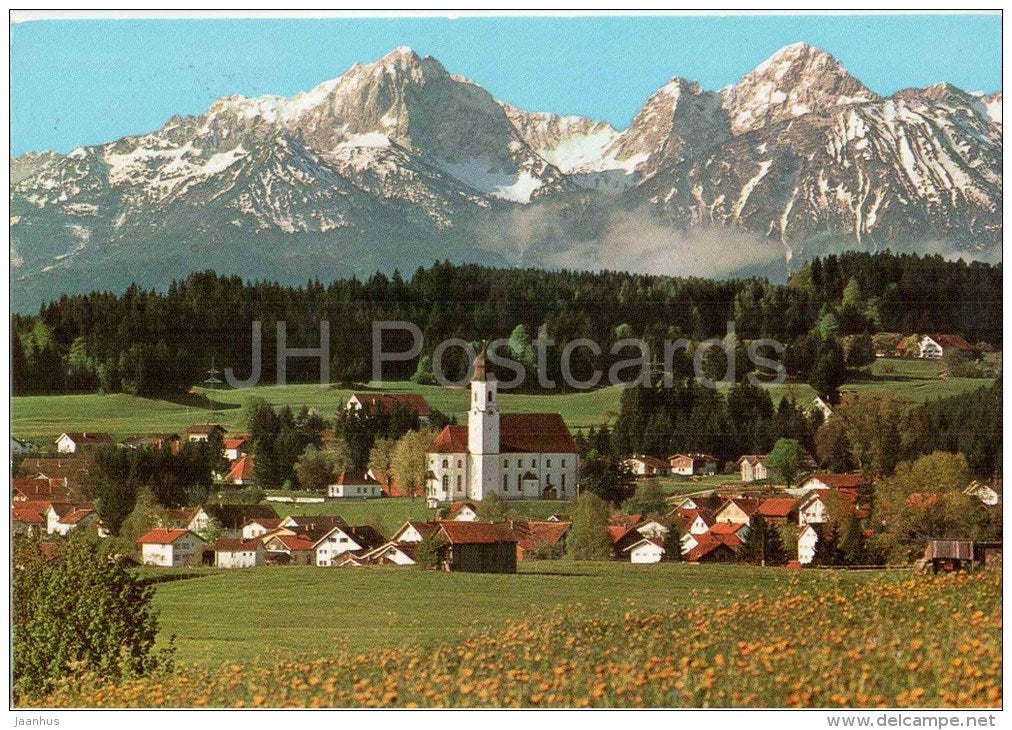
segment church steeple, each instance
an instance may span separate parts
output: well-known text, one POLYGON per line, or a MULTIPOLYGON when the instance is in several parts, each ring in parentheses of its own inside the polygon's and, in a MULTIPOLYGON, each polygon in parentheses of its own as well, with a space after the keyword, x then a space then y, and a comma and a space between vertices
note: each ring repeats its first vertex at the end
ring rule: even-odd
POLYGON ((500 428, 500 421, 497 399, 497 382, 494 376, 486 371, 486 352, 487 344, 483 343, 482 349, 474 361, 474 374, 470 386, 471 402, 468 415, 468 446, 471 467, 470 482, 470 498, 482 499, 484 495, 494 491, 498 482, 498 463, 500 428))
POLYGON ((474 361, 474 375, 471 382, 486 381, 486 357, 487 341, 483 341, 482 348, 474 361))

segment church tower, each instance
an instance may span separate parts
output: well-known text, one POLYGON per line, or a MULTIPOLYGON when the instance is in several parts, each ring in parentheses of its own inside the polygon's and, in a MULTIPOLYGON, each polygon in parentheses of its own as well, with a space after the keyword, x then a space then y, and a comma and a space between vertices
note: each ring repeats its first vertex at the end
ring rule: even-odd
POLYGON ((470 464, 469 475, 469 497, 480 501, 487 494, 497 491, 498 485, 499 440, 500 424, 497 385, 494 375, 486 374, 486 355, 484 346, 474 363, 474 374, 471 384, 471 401, 468 419, 468 447, 470 464))

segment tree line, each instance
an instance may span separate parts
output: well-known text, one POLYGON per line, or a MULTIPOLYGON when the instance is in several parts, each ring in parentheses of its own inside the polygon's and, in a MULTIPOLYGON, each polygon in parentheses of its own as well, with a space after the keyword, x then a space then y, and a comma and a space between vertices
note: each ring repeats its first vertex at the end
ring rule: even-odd
MULTIPOLYGON (((625 273, 498 269, 444 262, 418 269, 408 281, 397 272, 293 287, 206 272, 196 273, 158 293, 133 285, 120 295, 103 292, 61 297, 42 306, 37 314, 13 316, 12 373, 16 393, 95 390, 150 394, 186 388, 203 380, 210 366, 233 367, 237 378, 246 379, 251 373, 252 322, 262 323, 262 381, 275 382, 277 322, 285 322, 287 348, 319 347, 320 321, 330 322, 330 381, 363 382, 371 376, 372 322, 400 320, 415 323, 425 336, 421 355, 415 360, 386 365, 385 379, 431 378, 433 348, 444 339, 461 338, 470 342, 514 336, 510 348, 522 360, 531 356, 530 346, 540 334, 561 343, 587 337, 603 347, 602 355, 576 350, 573 373, 606 369, 618 359, 608 349, 624 337, 640 338, 659 353, 663 340, 723 338, 728 320, 734 320, 738 339, 773 338, 788 346, 788 370, 808 374, 841 336, 880 332, 955 332, 973 341, 1001 342, 1001 265, 888 253, 850 253, 813 260, 780 286, 761 279, 710 280, 625 273)), ((289 382, 317 380, 319 361, 295 357, 286 363, 289 382)), ((461 351, 451 349, 446 360, 447 376, 459 375, 469 365, 461 351)), ((552 379, 560 380, 559 346, 548 352, 547 370, 552 379)), ((408 350, 410 339, 391 335, 386 348, 408 350)), ((836 362, 822 366, 831 382, 836 362)))

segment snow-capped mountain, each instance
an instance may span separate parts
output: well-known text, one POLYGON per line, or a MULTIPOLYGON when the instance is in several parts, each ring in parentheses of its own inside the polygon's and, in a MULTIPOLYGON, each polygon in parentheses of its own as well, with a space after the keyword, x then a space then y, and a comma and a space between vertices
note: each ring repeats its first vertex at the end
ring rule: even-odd
MULTIPOLYGON (((796 43, 778 52, 731 86, 714 92, 676 76, 650 96, 625 131, 583 117, 523 111, 405 47, 290 98, 226 96, 198 116, 174 117, 157 131, 59 154, 33 152, 11 160, 11 257, 15 305, 29 307, 58 293, 139 283, 160 286, 199 267, 288 280, 425 265, 438 258, 505 264, 591 266, 601 260, 637 269, 643 258, 628 230, 645 231, 658 242, 649 270, 664 270, 664 242, 696 226, 729 228, 752 239, 772 262, 848 247, 944 244, 987 258, 1000 255, 1002 94, 969 93, 944 83, 883 98, 866 88, 826 52, 796 43)), ((731 270, 741 247, 716 238, 706 256, 723 258, 721 271, 731 270)))

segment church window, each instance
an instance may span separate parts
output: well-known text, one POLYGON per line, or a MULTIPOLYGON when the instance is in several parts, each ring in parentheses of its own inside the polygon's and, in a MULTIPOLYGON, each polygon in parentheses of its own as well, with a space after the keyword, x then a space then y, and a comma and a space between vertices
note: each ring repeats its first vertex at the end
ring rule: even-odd
POLYGON ((546 462, 546 466, 547 468, 551 468, 551 459, 548 459, 546 462))
POLYGON ((562 468, 565 468, 566 466, 566 460, 562 458, 561 463, 562 468))
POLYGON ((561 478, 561 486, 564 490, 566 486, 566 475, 562 473, 561 478))
POLYGON ((531 466, 532 468, 536 468, 536 461, 537 460, 533 459, 531 461, 531 466))
POLYGON ((503 467, 506 468, 508 468, 508 460, 506 459, 504 459, 503 463, 503 467))
POLYGON ((443 459, 442 466, 444 468, 448 468, 448 459, 443 459))
POLYGON ((449 476, 444 474, 442 478, 442 484, 444 492, 448 490, 449 486, 449 476))
POLYGON ((462 483, 462 477, 461 475, 457 475, 456 480, 456 488, 458 492, 461 491, 462 483))
POLYGON ((503 475, 503 487, 504 491, 508 491, 508 484, 507 479, 508 479, 507 475, 503 475))
POLYGON ((490 404, 492 401, 492 392, 490 391, 488 391, 487 395, 487 399, 490 404))
POLYGON ((521 459, 517 459, 517 468, 521 468, 522 466, 521 459))
POLYGON ((458 458, 457 464, 457 468, 461 468, 462 466, 462 460, 459 460, 458 458))

